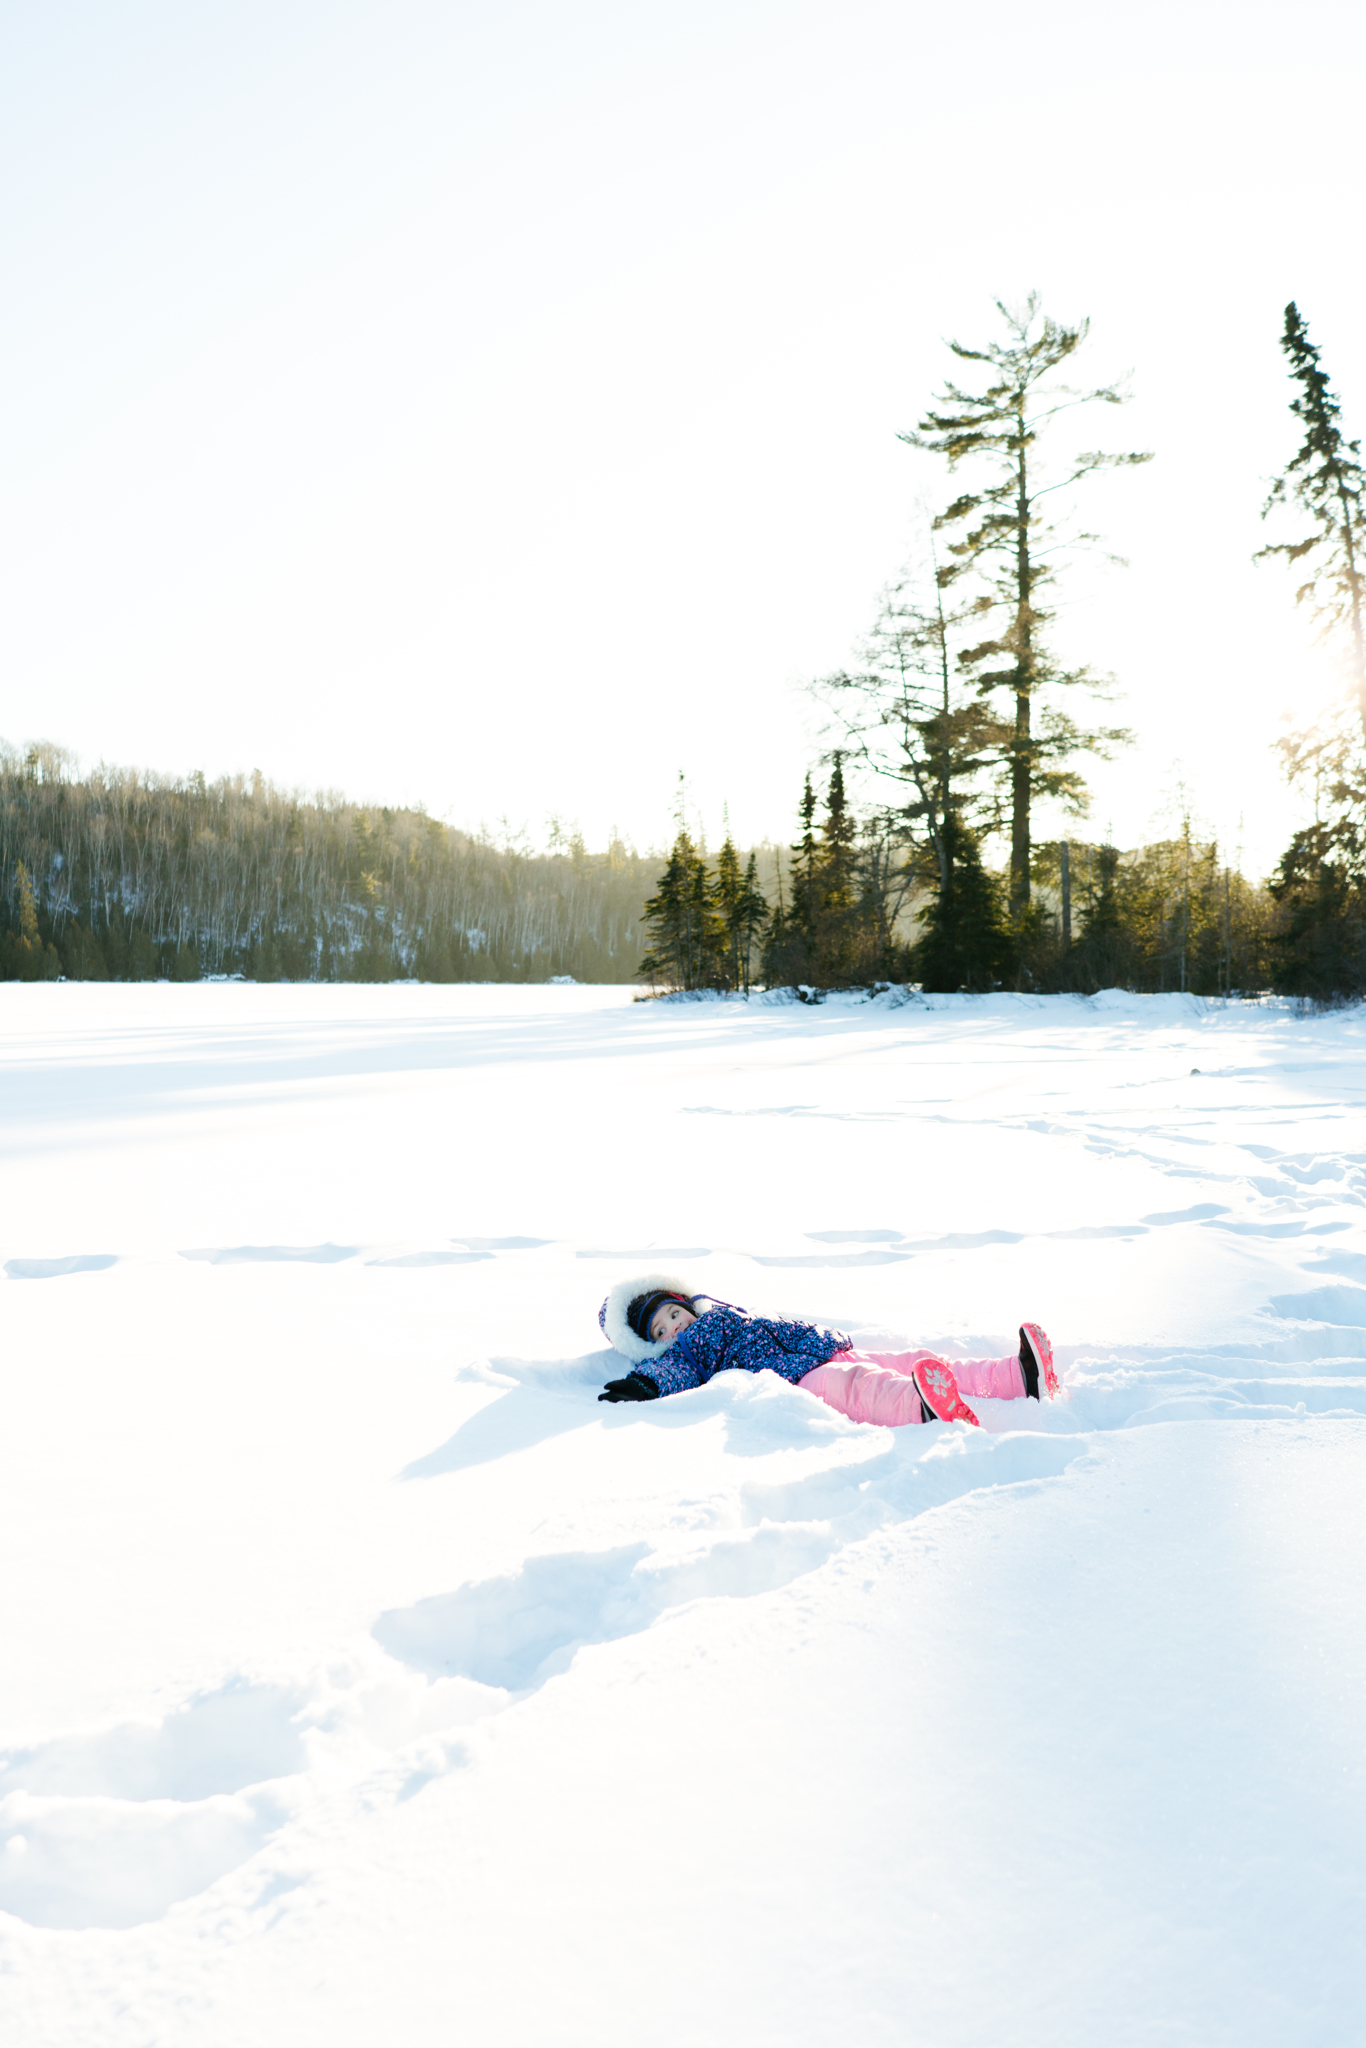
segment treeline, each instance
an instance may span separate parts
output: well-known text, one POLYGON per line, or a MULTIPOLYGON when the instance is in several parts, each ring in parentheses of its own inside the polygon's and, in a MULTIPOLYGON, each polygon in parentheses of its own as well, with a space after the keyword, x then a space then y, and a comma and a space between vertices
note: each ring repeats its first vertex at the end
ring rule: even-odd
POLYGON ((1031 857, 1032 910, 1023 933, 1008 915, 1009 875, 988 871, 971 841, 953 846, 944 871, 930 849, 898 841, 882 813, 853 814, 837 761, 822 806, 807 778, 799 809, 800 836, 785 853, 751 854, 745 869, 728 837, 713 868, 686 829, 679 830, 660 888, 644 908, 652 943, 641 968, 657 988, 732 990, 785 985, 811 996, 828 989, 914 981, 929 992, 986 992, 1002 986, 1042 992, 1093 993, 1105 987, 1220 995, 1258 991, 1270 985, 1286 916, 1267 889, 1253 886, 1184 820, 1176 837, 1129 851, 1081 840, 1036 844, 1031 857), (943 905, 946 876, 954 901, 943 905))
POLYGON ((547 854, 494 845, 413 811, 298 799, 255 777, 214 782, 108 770, 77 778, 60 750, 40 746, 22 757, 0 750, 0 977, 142 980, 236 973, 254 979, 576 980, 628 982, 643 974, 660 988, 748 990, 754 984, 815 990, 913 979, 929 989, 1017 987, 1090 990, 1109 985, 1215 993, 1266 986, 1296 913, 1250 885, 1186 824, 1176 838, 1129 853, 1079 840, 1036 846, 1031 853, 1032 912, 1023 936, 1010 920, 1008 876, 990 873, 951 811, 945 818, 946 862, 884 807, 854 812, 838 757, 819 800, 808 776, 792 846, 740 853, 728 833, 714 861, 681 826, 665 863, 615 843, 601 855, 560 834, 547 854))
POLYGON ((490 844, 414 810, 355 805, 331 796, 305 802, 256 776, 207 782, 201 774, 181 779, 103 768, 79 778, 60 749, 36 746, 22 756, 0 749, 0 978, 149 979, 237 973, 257 980, 543 980, 558 973, 586 981, 629 982, 637 976, 643 951, 642 906, 660 865, 617 841, 602 854, 589 853, 579 837, 558 835, 548 853, 490 844))

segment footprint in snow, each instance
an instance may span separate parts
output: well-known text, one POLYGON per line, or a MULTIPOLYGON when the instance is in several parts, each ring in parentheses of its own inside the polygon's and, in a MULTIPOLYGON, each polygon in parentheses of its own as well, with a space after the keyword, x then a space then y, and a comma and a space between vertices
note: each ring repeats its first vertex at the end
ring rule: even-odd
POLYGON ((456 1252, 445 1250, 429 1250, 394 1257, 375 1259, 366 1262, 370 1267, 411 1269, 432 1267, 465 1265, 488 1260, 492 1256, 489 1252, 477 1251, 456 1252))
POLYGON ((478 1582, 382 1615, 373 1630, 376 1641, 394 1658, 431 1677, 461 1676, 508 1692, 527 1693, 568 1668, 578 1648, 640 1632, 667 1609, 698 1598, 746 1596, 778 1589, 825 1562, 840 1542, 828 1528, 765 1527, 741 1536, 720 1538, 703 1555, 678 1563, 651 1559, 644 1541, 605 1551, 564 1553, 529 1558, 518 1573, 478 1582))
POLYGON ((5 1273, 11 1279, 40 1279, 107 1270, 118 1262, 118 1255, 76 1255, 51 1259, 30 1259, 18 1258, 5 1261, 5 1273))
POLYGON ((234 1683, 190 1701, 158 1722, 133 1722, 91 1734, 63 1736, 0 1757, 0 1909, 34 1925, 52 1928, 127 1928, 158 1918, 174 1904, 203 1890, 257 1852, 289 1816, 276 1782, 302 1771, 307 1760, 294 1718, 301 1701, 283 1688, 234 1683))
POLYGON ((227 1248, 209 1248, 185 1250, 180 1255, 187 1260, 222 1265, 287 1262, 294 1263, 332 1264, 357 1256, 360 1247, 325 1244, 307 1247, 287 1246, 242 1246, 227 1248))

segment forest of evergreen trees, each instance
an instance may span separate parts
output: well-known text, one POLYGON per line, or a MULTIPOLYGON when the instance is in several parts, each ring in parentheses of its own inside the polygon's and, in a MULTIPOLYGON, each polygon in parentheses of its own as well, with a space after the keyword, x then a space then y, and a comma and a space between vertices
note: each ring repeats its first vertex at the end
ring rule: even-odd
POLYGON ((176 778, 102 768, 80 777, 59 748, 0 751, 0 978, 149 979, 236 973, 253 979, 648 980, 653 990, 827 989, 912 981, 931 991, 1136 989, 1224 995, 1270 988, 1328 1002, 1366 996, 1366 632, 1361 535, 1366 473, 1296 305, 1287 306, 1282 341, 1304 439, 1262 509, 1298 520, 1298 531, 1260 551, 1297 569, 1296 597, 1343 660, 1345 691, 1324 720, 1279 742, 1288 775, 1313 795, 1314 812, 1264 886, 1247 880, 1183 810, 1170 837, 1128 852, 1086 837, 1086 756, 1109 757, 1129 735, 1077 708, 1106 703, 1108 681, 1057 657, 1053 634, 1060 579, 1095 538, 1076 523, 1072 500, 1091 476, 1147 462, 1146 451, 1072 453, 1062 442, 1077 409, 1122 405, 1121 388, 1057 383, 1087 339, 1087 327, 1056 324, 1032 297, 983 349, 951 343, 956 373, 902 440, 942 460, 949 480, 944 507, 928 523, 923 561, 889 591, 855 665, 811 685, 826 746, 801 795, 793 844, 740 851, 728 831, 714 864, 688 827, 682 793, 668 856, 644 856, 617 842, 600 855, 556 830, 545 853, 466 834, 417 811, 284 794, 260 778, 176 778), (1035 839, 1038 803, 1077 828, 1074 837, 1035 839), (987 865, 988 845, 1009 848, 1001 873, 987 865))

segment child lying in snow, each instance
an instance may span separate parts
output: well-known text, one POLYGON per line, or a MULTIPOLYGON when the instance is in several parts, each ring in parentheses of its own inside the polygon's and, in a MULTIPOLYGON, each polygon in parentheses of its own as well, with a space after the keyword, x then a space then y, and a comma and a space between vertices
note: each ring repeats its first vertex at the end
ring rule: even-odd
POLYGON ((707 1295, 690 1293, 685 1282, 669 1276, 649 1275, 619 1283, 603 1302, 598 1321, 610 1343, 638 1367, 625 1377, 608 1382, 599 1399, 610 1402, 650 1400, 703 1385, 723 1369, 772 1370, 856 1421, 896 1426, 933 1420, 979 1422, 961 1392, 1002 1399, 1054 1397, 1059 1389, 1049 1339, 1037 1323, 1021 1325, 1019 1356, 950 1362, 924 1350, 880 1355, 853 1349, 848 1339, 801 1322, 756 1317, 707 1295))

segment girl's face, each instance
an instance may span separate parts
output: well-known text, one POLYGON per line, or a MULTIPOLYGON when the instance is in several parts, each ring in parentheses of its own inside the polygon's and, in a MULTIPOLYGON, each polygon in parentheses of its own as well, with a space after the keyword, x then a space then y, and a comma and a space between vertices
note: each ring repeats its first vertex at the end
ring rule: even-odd
POLYGON ((676 1302, 671 1302, 663 1305, 657 1310, 650 1323, 650 1339, 655 1343, 672 1341, 682 1329, 697 1319, 691 1310, 676 1302))

